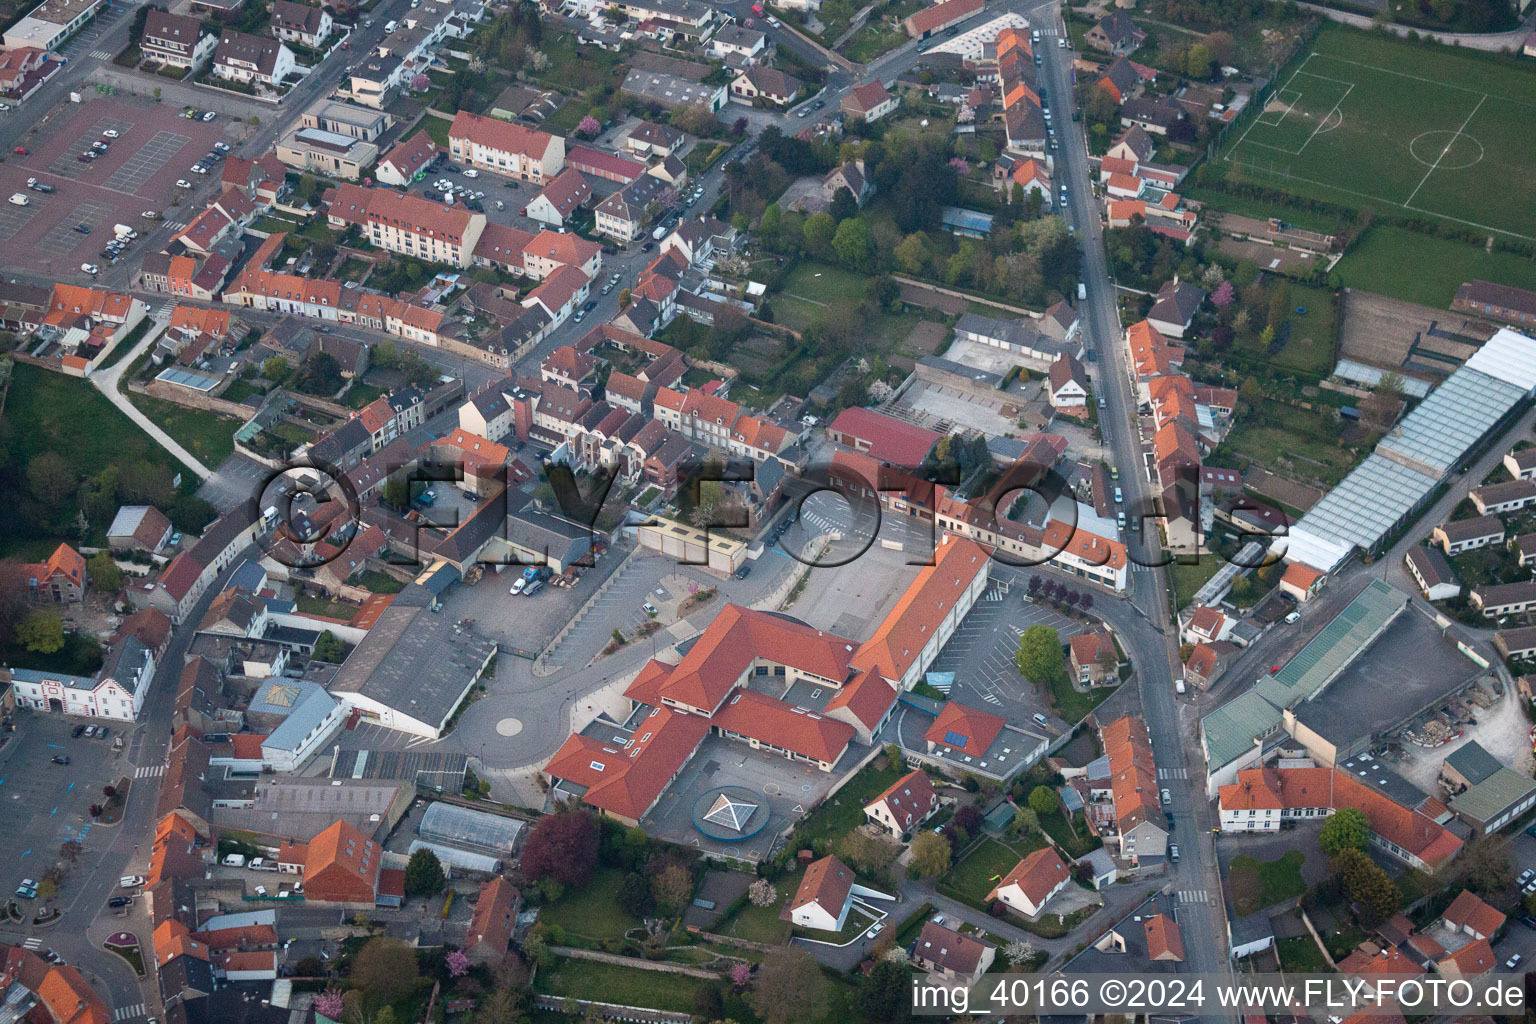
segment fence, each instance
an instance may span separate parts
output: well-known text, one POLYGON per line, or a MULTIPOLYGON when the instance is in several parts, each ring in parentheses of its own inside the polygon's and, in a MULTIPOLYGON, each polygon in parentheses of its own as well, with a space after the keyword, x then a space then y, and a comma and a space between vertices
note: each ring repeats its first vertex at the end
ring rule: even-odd
MULTIPOLYGON (((1301 33, 1290 51, 1277 61, 1268 79, 1262 87, 1254 93, 1245 109, 1234 119, 1224 125, 1208 145, 1201 159, 1211 161, 1225 143, 1231 132, 1245 129, 1248 122, 1259 115, 1268 99, 1274 94, 1278 82, 1288 69, 1294 73, 1305 59, 1302 52, 1309 49, 1322 27, 1323 21, 1317 20, 1301 33)), ((1195 165, 1191 165, 1191 172, 1195 165)))
POLYGON ((589 960, 629 968, 684 976, 709 981, 719 980, 722 976, 717 972, 664 961, 653 961, 581 948, 550 946, 549 952, 574 959, 589 960))
POLYGON ((547 660, 558 646, 581 621, 599 598, 607 591, 627 567, 630 561, 640 549, 638 546, 629 551, 624 558, 608 575, 571 618, 533 660, 537 670, 543 662, 547 668, 547 660))

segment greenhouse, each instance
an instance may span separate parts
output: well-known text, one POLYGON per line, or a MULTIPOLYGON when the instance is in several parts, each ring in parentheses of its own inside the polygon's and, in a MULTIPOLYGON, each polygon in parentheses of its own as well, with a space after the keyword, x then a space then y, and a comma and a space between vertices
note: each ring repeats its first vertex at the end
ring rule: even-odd
POLYGON ((512 855, 518 835, 524 827, 522 821, 443 802, 433 802, 427 809, 417 831, 423 839, 466 847, 505 857, 512 855))
POLYGON ((421 849, 431 850, 437 857, 440 863, 450 874, 463 873, 486 875, 496 874, 501 869, 501 861, 491 856, 467 851, 441 844, 418 840, 412 841, 408 852, 412 854, 421 849))

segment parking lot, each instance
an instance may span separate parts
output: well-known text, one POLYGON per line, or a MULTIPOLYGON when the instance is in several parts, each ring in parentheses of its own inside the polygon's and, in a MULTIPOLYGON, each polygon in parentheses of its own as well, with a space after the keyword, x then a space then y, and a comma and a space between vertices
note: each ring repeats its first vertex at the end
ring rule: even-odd
POLYGON ((1023 587, 1014 584, 1005 595, 994 580, 993 586, 980 598, 933 664, 930 671, 956 673, 950 697, 962 703, 994 712, 1017 724, 1029 723, 1035 713, 1045 714, 1058 731, 1070 727, 1053 714, 1044 693, 1017 672, 1014 660, 1022 632, 1034 625, 1046 625, 1057 630, 1062 640, 1085 630, 1084 624, 1068 619, 1047 607, 1022 601, 1023 587))
POLYGON ((78 277, 80 262, 100 263, 99 253, 114 222, 139 226, 144 209, 158 210, 171 220, 190 220, 190 212, 175 209, 182 192, 173 183, 188 172, 182 165, 206 153, 226 132, 224 122, 203 123, 180 118, 175 108, 127 96, 92 98, 81 104, 60 103, 36 121, 21 142, 28 154, 14 155, 0 166, 0 194, 25 194, 28 206, 6 204, 0 214, 0 239, 12 252, 29 254, 32 268, 62 278, 78 277), (84 162, 77 158, 110 129, 120 133, 94 161, 84 162), (39 193, 26 187, 29 176, 54 187, 54 193, 39 193), (92 229, 88 234, 73 230, 82 223, 92 229))
MULTIPOLYGON (((6 865, 3 888, 8 895, 24 877, 36 880, 59 859, 59 846, 70 839, 87 843, 95 829, 88 814, 90 805, 100 799, 101 786, 117 782, 116 755, 111 749, 112 739, 72 739, 71 730, 84 721, 22 710, 17 732, 0 756, 0 803, 7 826, 0 837, 0 862, 6 865), (71 764, 62 766, 51 762, 53 756, 69 756, 71 764)), ((70 894, 67 882, 60 896, 67 901, 70 894)), ((111 734, 120 732, 115 724, 111 734)))

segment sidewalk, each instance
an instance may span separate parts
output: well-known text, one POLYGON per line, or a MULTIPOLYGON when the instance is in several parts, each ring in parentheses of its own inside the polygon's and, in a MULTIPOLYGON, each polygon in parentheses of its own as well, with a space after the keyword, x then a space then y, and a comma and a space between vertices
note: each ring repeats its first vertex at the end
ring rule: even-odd
POLYGON ((199 461, 136 407, 119 389, 120 380, 127 367, 152 346, 166 327, 166 323, 156 322, 134 348, 109 368, 91 376, 90 380, 111 402, 172 455, 204 480, 215 476, 215 472, 199 461))

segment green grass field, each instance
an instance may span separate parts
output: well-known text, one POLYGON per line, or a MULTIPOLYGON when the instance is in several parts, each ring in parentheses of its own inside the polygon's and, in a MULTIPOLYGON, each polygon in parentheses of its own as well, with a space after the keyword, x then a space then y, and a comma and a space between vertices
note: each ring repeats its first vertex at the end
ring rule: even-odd
POLYGON ((626 931, 641 924, 618 907, 617 892, 623 879, 623 872, 610 868, 598 871, 588 884, 577 890, 567 892, 560 900, 543 908, 540 919, 556 925, 568 932, 591 939, 622 938, 626 931))
POLYGON ((692 1010, 694 995, 703 983, 698 979, 682 975, 639 969, 587 960, 556 958, 551 965, 539 968, 534 986, 536 993, 565 996, 686 1013, 692 1010))
POLYGON ((1346 286, 1440 308, 1448 307, 1461 283, 1470 280, 1482 280, 1536 290, 1536 262, 1511 253, 1487 252, 1484 248, 1411 232, 1390 225, 1376 224, 1354 245, 1336 267, 1341 279, 1346 286))
POLYGON ((1240 915, 1246 916, 1266 907, 1301 895, 1307 889, 1300 870, 1306 856, 1299 850, 1287 850, 1278 860, 1262 862, 1245 855, 1234 858, 1229 866, 1228 884, 1232 894, 1235 908, 1240 915))
POLYGON ((1010 845, 990 837, 982 840, 967 856, 953 865, 941 882, 959 898, 974 905, 984 905, 987 895, 996 884, 999 878, 1014 868, 1025 855, 1046 844, 1038 839, 1013 841, 1010 845))
POLYGON ((1244 178, 1325 200, 1436 216, 1463 225, 1536 239, 1536 205, 1510 201, 1536 188, 1536 135, 1529 128, 1536 111, 1536 80, 1524 69, 1446 48, 1421 47, 1401 40, 1329 24, 1319 33, 1312 53, 1281 83, 1264 108, 1228 146, 1221 159, 1244 178))

